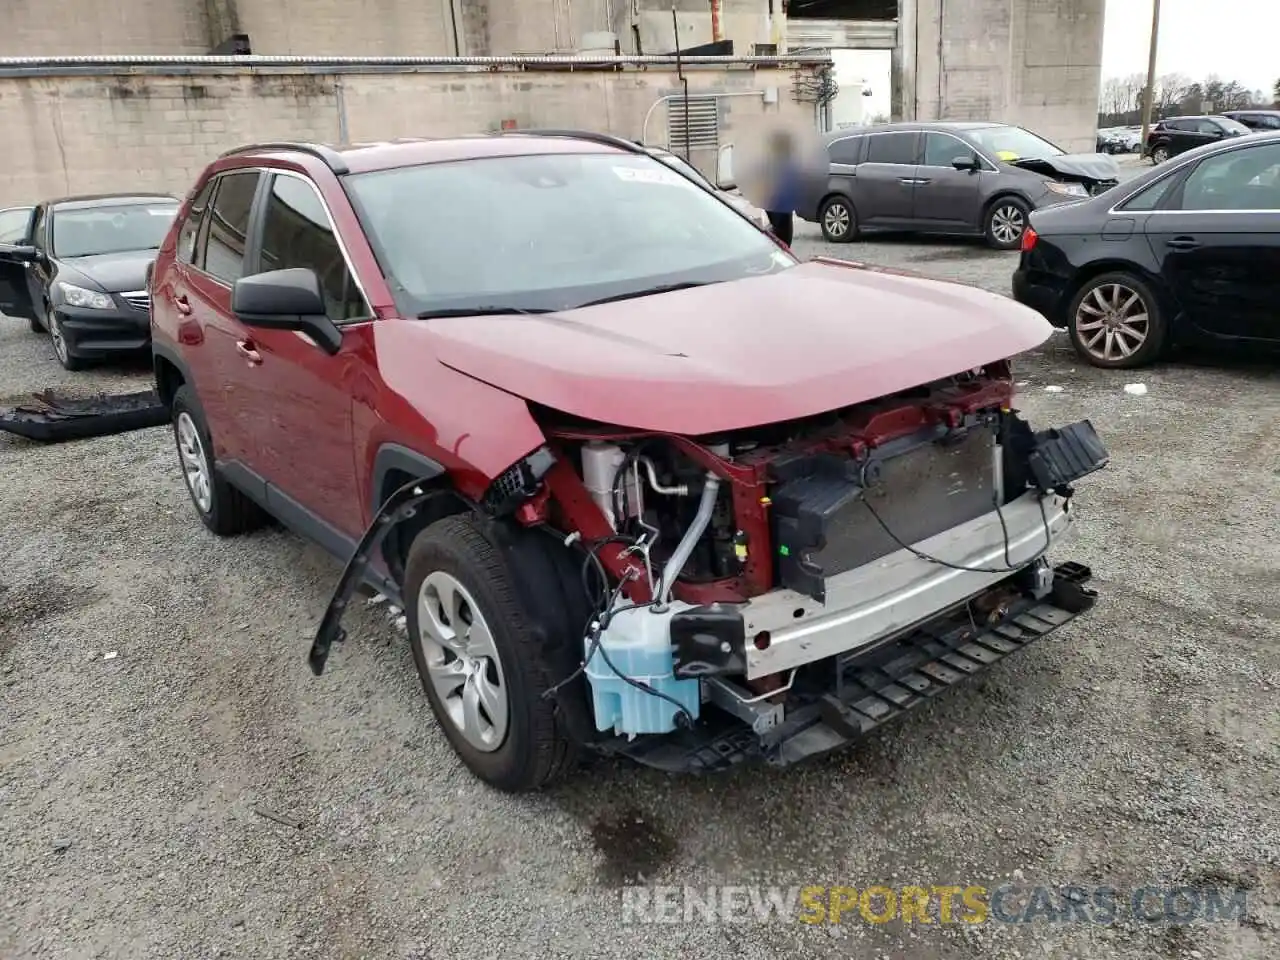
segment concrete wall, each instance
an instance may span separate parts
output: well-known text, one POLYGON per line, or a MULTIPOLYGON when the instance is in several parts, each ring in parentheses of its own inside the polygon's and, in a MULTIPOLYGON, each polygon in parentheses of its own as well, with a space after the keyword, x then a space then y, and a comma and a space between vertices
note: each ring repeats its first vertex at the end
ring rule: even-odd
POLYGON ((902 109, 904 116, 919 119, 990 119, 1025 125, 1070 151, 1093 151, 1100 80, 1105 0, 902 0, 902 109))
MULTIPOLYGON (((674 69, 657 63, 617 70, 421 69, 346 70, 324 74, 301 69, 185 66, 183 75, 170 66, 101 67, 96 75, 17 75, 1 66, 0 126, 5 132, 5 176, 0 179, 0 207, 73 193, 143 189, 185 193, 199 171, 220 151, 249 142, 282 138, 337 141, 344 121, 349 141, 456 134, 497 129, 507 119, 521 126, 587 127, 640 139, 646 115, 651 115, 649 141, 666 143, 666 111, 657 101, 680 90, 674 69)), ((795 69, 812 69, 797 62, 780 61, 772 66, 686 68, 690 93, 747 92, 720 100, 721 144, 758 140, 764 127, 780 123, 812 123, 813 107, 790 99, 790 82, 795 69), (777 88, 777 104, 767 104, 753 92, 777 88)), ((694 153, 694 162, 709 174, 714 168, 715 150, 694 153)))

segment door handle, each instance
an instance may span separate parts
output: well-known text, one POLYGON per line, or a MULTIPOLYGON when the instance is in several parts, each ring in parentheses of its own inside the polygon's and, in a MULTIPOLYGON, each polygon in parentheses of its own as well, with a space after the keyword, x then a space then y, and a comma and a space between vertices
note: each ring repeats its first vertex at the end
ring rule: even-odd
POLYGON ((932 181, 930 178, 918 178, 914 181, 916 185, 925 185, 932 181))
POLYGON ((256 365, 262 363, 262 356, 255 348, 252 341, 244 340, 236 341, 236 350, 249 364, 256 365))
POLYGON ((173 300, 175 306, 179 313, 189 316, 192 312, 192 308, 188 299, 185 295, 176 295, 173 300))
POLYGON ((1167 246, 1172 249, 1177 250, 1191 250, 1200 246, 1199 241, 1192 237, 1184 237, 1176 237, 1167 241, 1167 246))

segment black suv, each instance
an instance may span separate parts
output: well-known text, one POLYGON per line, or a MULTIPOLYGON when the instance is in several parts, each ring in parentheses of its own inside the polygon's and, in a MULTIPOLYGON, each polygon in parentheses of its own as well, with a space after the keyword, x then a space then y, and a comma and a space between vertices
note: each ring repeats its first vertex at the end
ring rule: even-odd
POLYGON ((1171 118, 1160 121, 1150 130, 1144 150, 1144 156, 1148 157, 1156 164, 1162 163, 1172 157, 1201 146, 1236 136, 1247 135, 1253 131, 1247 126, 1226 116, 1207 115, 1171 118))

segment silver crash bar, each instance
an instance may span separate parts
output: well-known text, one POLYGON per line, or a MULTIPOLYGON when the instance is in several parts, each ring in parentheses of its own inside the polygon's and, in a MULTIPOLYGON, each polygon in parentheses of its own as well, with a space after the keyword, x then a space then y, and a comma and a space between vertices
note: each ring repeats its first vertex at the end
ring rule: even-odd
MULTIPOLYGON (((868 646, 930 618, 1012 575, 1006 568, 1005 540, 999 516, 993 512, 912 545, 920 552, 959 566, 984 568, 998 572, 958 570, 923 559, 904 549, 826 580, 827 602, 825 606, 793 590, 780 590, 755 598, 745 608, 747 678, 752 679, 785 671, 816 660, 868 646), (762 631, 769 632, 769 644, 760 650, 752 641, 762 631)), ((1044 496, 1042 515, 1039 492, 1029 492, 1001 509, 1008 532, 1008 558, 1013 567, 1025 566, 1068 531, 1072 522, 1063 499, 1053 495, 1044 496)))

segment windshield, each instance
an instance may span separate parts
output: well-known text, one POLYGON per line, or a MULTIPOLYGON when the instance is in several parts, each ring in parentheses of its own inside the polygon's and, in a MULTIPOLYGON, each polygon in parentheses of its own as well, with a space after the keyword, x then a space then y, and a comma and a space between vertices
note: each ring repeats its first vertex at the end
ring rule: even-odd
POLYGON ((175 199, 135 204, 123 204, 77 209, 56 209, 53 216, 51 244, 54 256, 67 258, 156 249, 160 246, 177 212, 179 204, 175 199))
POLYGON ((1233 119, 1224 117, 1216 121, 1226 132, 1239 135, 1248 134, 1253 132, 1249 127, 1233 119))
POLYGON ((734 210, 649 155, 611 154, 528 155, 438 163, 353 175, 343 179, 402 312, 409 316, 431 311, 564 310, 598 300, 641 294, 654 288, 720 282, 787 269, 798 262, 734 210))
POLYGON ((651 156, 693 179, 706 189, 711 190, 716 189, 702 173, 681 157, 667 152, 652 152, 651 156))
POLYGON ((1004 162, 1027 159, 1043 159, 1065 155, 1065 151, 1025 129, 1011 126, 996 126, 967 130, 968 135, 989 153, 1004 162))

